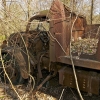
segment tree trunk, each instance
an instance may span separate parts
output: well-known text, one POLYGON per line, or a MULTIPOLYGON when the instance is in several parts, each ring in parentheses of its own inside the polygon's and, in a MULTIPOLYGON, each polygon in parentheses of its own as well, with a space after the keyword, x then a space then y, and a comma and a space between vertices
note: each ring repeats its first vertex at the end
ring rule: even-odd
POLYGON ((94 0, 92 0, 91 3, 91 16, 90 14, 91 22, 91 26, 92 24, 93 16, 93 12, 94 0))
MULTIPOLYGON (((4 18, 6 22, 7 19, 7 11, 6 4, 6 0, 2 0, 2 4, 4 8, 4 18)), ((7 31, 5 29, 5 38, 7 38, 7 31)), ((7 30, 8 26, 7 27, 6 23, 4 27, 6 27, 7 30)))
POLYGON ((7 18, 6 7, 6 0, 2 0, 2 4, 4 8, 4 18, 6 19, 7 18))

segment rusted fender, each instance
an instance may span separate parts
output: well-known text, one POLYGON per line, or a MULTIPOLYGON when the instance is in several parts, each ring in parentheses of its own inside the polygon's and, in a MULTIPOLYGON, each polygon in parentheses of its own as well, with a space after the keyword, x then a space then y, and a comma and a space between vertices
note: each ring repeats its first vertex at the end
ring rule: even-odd
POLYGON ((28 66, 26 62, 28 61, 25 61, 25 59, 22 53, 21 52, 20 48, 17 48, 14 52, 14 56, 19 66, 20 71, 21 75, 24 79, 27 79, 28 77, 28 73, 27 66, 28 66))

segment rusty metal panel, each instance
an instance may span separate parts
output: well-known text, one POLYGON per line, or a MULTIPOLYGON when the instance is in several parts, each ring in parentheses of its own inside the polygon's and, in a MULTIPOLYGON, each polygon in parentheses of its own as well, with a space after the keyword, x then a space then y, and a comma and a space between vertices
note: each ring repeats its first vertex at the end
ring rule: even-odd
MULTIPOLYGON (((99 75, 97 73, 91 72, 80 70, 76 70, 77 78, 78 78, 78 82, 80 90, 82 90, 82 91, 95 94, 99 94, 99 75)), ((72 69, 70 68, 64 68, 60 70, 59 73, 59 83, 62 85, 67 86, 72 88, 76 88, 75 81, 72 69)))
POLYGON ((63 85, 64 75, 64 71, 66 68, 67 67, 63 67, 63 68, 59 70, 59 84, 63 85))
POLYGON ((100 38, 99 36, 99 41, 97 46, 96 59, 98 61, 100 61, 100 38))
MULTIPOLYGON (((93 69, 100 70, 100 62, 98 61, 88 59, 84 59, 80 58, 81 59, 73 58, 74 65, 76 66, 80 66, 81 67, 93 69)), ((72 64, 70 59, 71 58, 67 56, 63 56, 59 58, 59 62, 65 63, 66 64, 70 64, 71 65, 72 64)))
POLYGON ((56 38, 55 42, 54 44, 50 39, 50 44, 52 44, 52 42, 54 46, 52 46, 50 45, 50 57, 51 59, 49 60, 53 61, 57 61, 60 56, 69 56, 70 47, 70 43, 71 29, 73 23, 75 19, 76 19, 75 23, 74 24, 72 35, 75 41, 78 40, 79 37, 83 37, 84 31, 86 24, 86 19, 82 16, 78 16, 77 19, 76 18, 77 15, 73 12, 72 12, 63 4, 61 4, 63 3, 59 1, 61 0, 55 0, 55 2, 54 0, 50 9, 50 17, 49 15, 50 21, 50 31, 52 35, 56 38), (56 58, 55 59, 55 60, 52 59, 56 58), (63 47, 63 51, 62 49, 63 47), (54 53, 55 51, 55 55, 54 53))
MULTIPOLYGON (((92 38, 98 38, 98 36, 100 36, 99 34, 97 34, 98 29, 100 25, 100 24, 95 24, 91 25, 87 25, 85 28, 85 32, 84 37, 87 38, 87 37, 92 38)), ((100 30, 99 31, 100 33, 100 30)))
POLYGON ((50 61, 52 61, 56 62, 55 49, 55 43, 57 41, 53 38, 55 38, 54 27, 53 29, 54 22, 52 21, 50 21, 50 33, 51 35, 52 33, 52 37, 50 34, 50 49, 49 48, 50 52, 50 61))
MULTIPOLYGON (((50 30, 51 34, 54 34, 57 41, 55 43, 55 51, 52 50, 54 50, 53 48, 50 52, 51 55, 53 51, 54 52, 55 52, 56 59, 57 58, 60 56, 66 55, 65 54, 61 48, 62 45, 62 48, 66 51, 69 44, 70 38, 70 32, 67 31, 68 28, 66 27, 67 25, 65 19, 66 21, 66 18, 64 8, 63 3, 58 0, 55 0, 52 5, 50 9, 50 20, 51 18, 50 25, 50 30), (59 45, 58 43, 59 41, 59 45)), ((67 54, 69 55, 68 52, 67 54)))

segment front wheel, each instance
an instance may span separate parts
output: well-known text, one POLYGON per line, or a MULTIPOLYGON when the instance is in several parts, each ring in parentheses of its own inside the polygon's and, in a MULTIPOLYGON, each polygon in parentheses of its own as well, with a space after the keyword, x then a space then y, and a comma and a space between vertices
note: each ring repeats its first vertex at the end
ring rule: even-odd
POLYGON ((6 76, 3 68, 1 69, 2 75, 1 76, 3 81, 6 81, 8 84, 10 80, 14 85, 22 84, 24 81, 24 80, 21 75, 19 68, 19 66, 16 61, 14 57, 13 56, 9 54, 4 54, 6 55, 3 55, 4 64, 5 70, 7 74, 7 76, 6 76))

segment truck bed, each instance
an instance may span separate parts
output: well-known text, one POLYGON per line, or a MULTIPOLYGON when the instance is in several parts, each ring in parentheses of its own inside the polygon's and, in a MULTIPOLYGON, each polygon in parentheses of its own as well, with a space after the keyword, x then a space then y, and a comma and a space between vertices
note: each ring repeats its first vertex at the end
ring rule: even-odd
MULTIPOLYGON (((93 69, 100 70, 100 62, 98 61, 93 60, 89 59, 85 59, 81 58, 77 59, 78 58, 73 57, 73 61, 75 66, 77 66, 87 68, 93 69)), ((72 65, 71 61, 70 56, 62 56, 59 58, 59 62, 61 62, 67 64, 72 65)))

